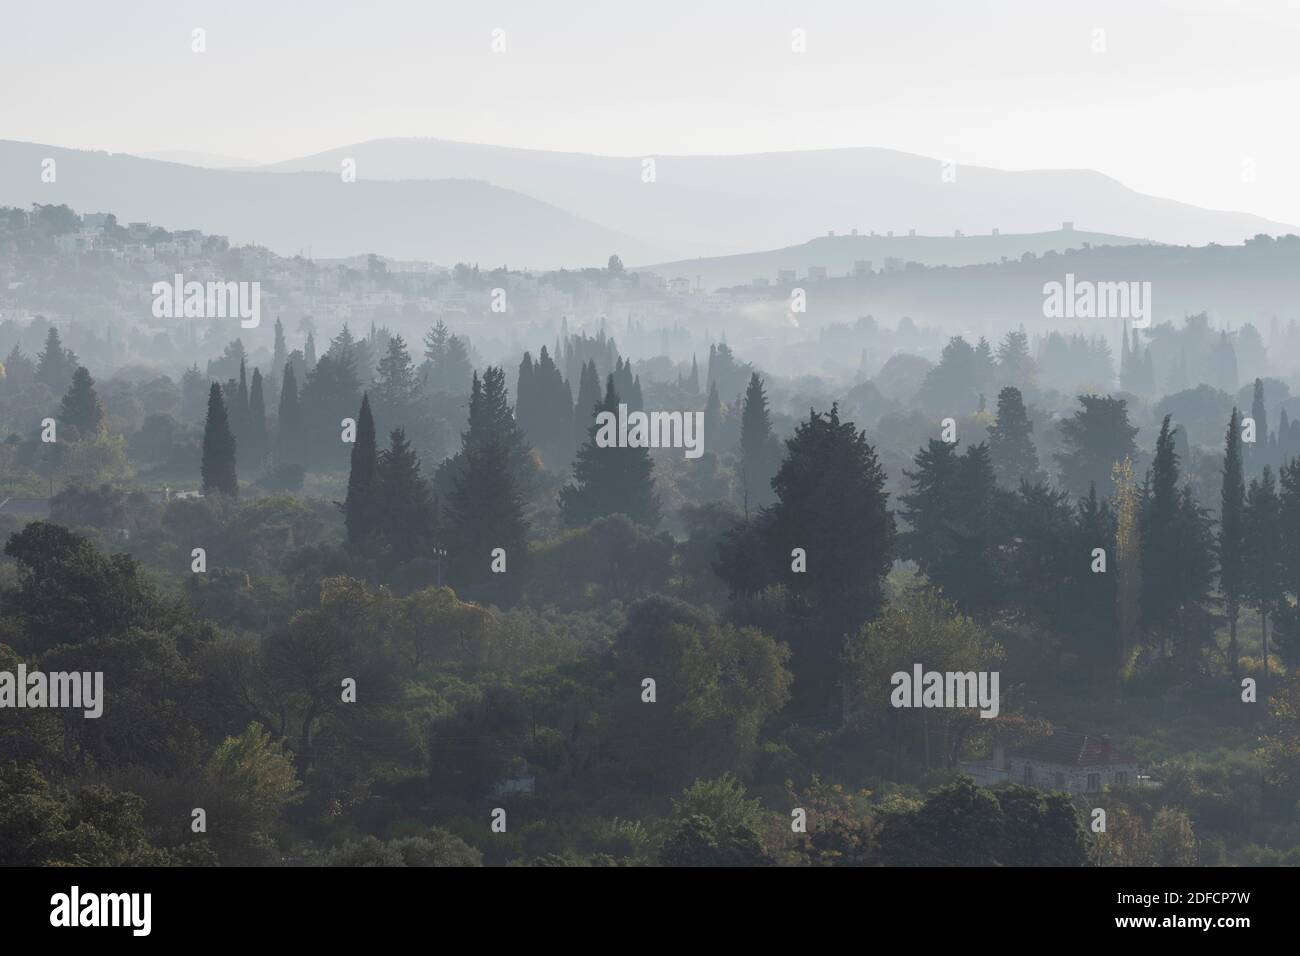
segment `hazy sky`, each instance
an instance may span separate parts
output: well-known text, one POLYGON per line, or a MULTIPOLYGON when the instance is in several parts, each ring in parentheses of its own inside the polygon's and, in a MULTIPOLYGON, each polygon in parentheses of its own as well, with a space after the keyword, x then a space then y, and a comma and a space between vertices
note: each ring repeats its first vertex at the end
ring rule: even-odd
POLYGON ((281 0, 12 2, 0 14, 0 138, 131 152, 189 150, 274 161, 377 137, 424 136, 516 146, 628 155, 722 153, 872 145, 1003 168, 1094 168, 1148 193, 1300 224, 1300 1, 1088 0, 768 2, 753 0, 449 3, 426 0, 281 0), (206 29, 207 53, 191 52, 191 30, 206 29), (806 30, 807 52, 792 53, 792 30, 806 30), (506 51, 492 53, 492 30, 505 30, 506 51), (1093 52, 1096 29, 1105 30, 1105 52, 1093 52))

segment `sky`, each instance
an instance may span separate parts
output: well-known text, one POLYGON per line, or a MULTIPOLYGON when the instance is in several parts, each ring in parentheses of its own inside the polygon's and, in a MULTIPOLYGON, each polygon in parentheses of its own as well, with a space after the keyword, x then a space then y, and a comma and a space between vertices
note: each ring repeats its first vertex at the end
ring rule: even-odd
POLYGON ((300 0, 133 0, 11 3, 0 11, 0 138, 136 154, 183 150, 272 162, 375 138, 419 136, 511 146, 632 156, 735 153, 874 145, 1003 169, 1090 168, 1111 175, 1134 189, 1211 208, 1243 210, 1296 225, 1300 217, 1300 0, 1075 0, 770 2, 766 0, 474 2, 300 0), (193 30, 205 30, 206 52, 193 51, 193 30), (494 30, 503 31, 504 51, 493 52, 494 30), (805 51, 795 52, 795 30, 803 31, 805 51))

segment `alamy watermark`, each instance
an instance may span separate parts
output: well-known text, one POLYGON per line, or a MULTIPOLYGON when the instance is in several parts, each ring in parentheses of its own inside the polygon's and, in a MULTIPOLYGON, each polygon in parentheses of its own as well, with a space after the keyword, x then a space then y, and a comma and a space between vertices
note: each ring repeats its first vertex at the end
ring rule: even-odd
POLYGON ((595 419, 597 427, 594 444, 601 448, 684 448, 687 459, 698 459, 703 453, 704 412, 629 412, 626 404, 619 403, 617 415, 608 409, 598 412, 595 419))
POLYGON ((1043 285, 1043 315, 1049 318, 1106 318, 1131 320, 1133 328, 1148 328, 1152 317, 1152 294, 1150 281, 1095 282, 1088 280, 1077 281, 1073 273, 1067 273, 1064 282, 1050 281, 1043 285))
POLYGON ((48 674, 38 671, 28 672, 25 664, 19 664, 16 672, 0 671, 0 708, 61 708, 82 709, 86 718, 99 718, 103 712, 103 672, 52 672, 48 674))
POLYGON ((154 283, 151 290, 153 295, 152 313, 155 318, 224 318, 237 317, 241 319, 241 327, 247 329, 256 328, 260 323, 260 281, 254 281, 185 281, 183 274, 176 274, 172 282, 160 281, 154 283))
POLYGON ((896 708, 979 708, 981 718, 996 718, 1000 710, 999 672, 951 672, 925 671, 922 664, 916 663, 912 672, 898 671, 891 676, 891 684, 894 688, 890 697, 891 705, 896 708))

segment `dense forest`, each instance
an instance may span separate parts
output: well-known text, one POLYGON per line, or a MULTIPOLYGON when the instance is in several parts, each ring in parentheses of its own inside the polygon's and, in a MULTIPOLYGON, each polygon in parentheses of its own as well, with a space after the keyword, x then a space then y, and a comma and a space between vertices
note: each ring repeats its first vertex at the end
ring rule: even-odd
POLYGON ((272 358, 258 366, 235 339, 208 369, 100 382, 45 320, 38 353, 1 340, 0 418, 8 436, 0 447, 0 672, 103 673, 104 712, 10 706, 0 711, 0 861, 7 864, 448 866, 471 865, 1155 865, 1300 864, 1300 422, 1289 420, 1285 382, 1238 375, 1236 354, 1255 341, 1196 317, 1126 338, 1118 366, 1097 342, 1010 332, 996 347, 952 337, 936 363, 902 363, 797 412, 803 384, 762 374, 721 342, 704 361, 632 362, 602 330, 531 349, 509 367, 481 362, 468 338, 436 322, 415 355, 400 334, 339 332, 317 349, 312 327, 295 349, 277 319, 272 358), (1084 795, 1022 785, 977 786, 965 767, 1063 731, 1112 736, 1140 761, 1142 780, 1084 795), (1001 674, 999 712, 891 707, 891 675, 920 663, 944 671, 1001 674), (702 412, 705 455, 600 442, 596 416, 625 406, 702 412), (1053 362, 1099 387, 1065 395, 1053 362), (1088 826, 1099 806, 1110 820, 1103 833, 1088 826))

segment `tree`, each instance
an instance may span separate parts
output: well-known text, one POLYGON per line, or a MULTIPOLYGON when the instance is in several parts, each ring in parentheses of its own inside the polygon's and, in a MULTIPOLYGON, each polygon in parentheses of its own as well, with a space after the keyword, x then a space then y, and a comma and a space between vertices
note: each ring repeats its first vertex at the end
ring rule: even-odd
MULTIPOLYGON (((1112 467, 1112 482, 1115 486, 1114 505, 1115 520, 1114 547, 1116 562, 1116 667, 1127 667, 1130 652, 1137 639, 1142 586, 1142 551, 1140 525, 1141 497, 1136 483, 1131 460, 1126 458, 1112 467)), ((1090 493, 1095 495, 1095 484, 1090 493)))
POLYGON ((527 557, 527 523, 523 515, 523 502, 511 474, 506 444, 498 441, 482 446, 466 444, 464 470, 456 478, 448 510, 447 542, 449 546, 451 579, 458 592, 472 599, 488 600, 503 606, 513 603, 522 591, 527 557), (504 572, 495 571, 496 549, 504 551, 504 572))
POLYGON ((747 516, 751 506, 756 510, 772 502, 771 482, 780 461, 779 445, 773 433, 762 377, 753 372, 745 396, 741 418, 740 471, 744 508, 747 516))
POLYGON ((1255 426, 1256 442, 1249 452, 1249 456, 1252 474, 1258 475, 1268 459, 1269 431, 1263 379, 1255 378, 1251 413, 1255 426))
POLYGON ((931 713, 924 709, 901 710, 890 705, 892 674, 901 671, 910 674, 918 661, 928 670, 943 672, 995 671, 1005 653, 975 620, 962 614, 956 604, 942 597, 934 588, 912 590, 890 604, 879 618, 862 626, 844 645, 845 719, 849 726, 859 731, 880 730, 889 736, 897 761, 901 758, 908 730, 920 748, 924 768, 954 766, 961 758, 962 722, 979 724, 978 701, 968 701, 966 710, 946 709, 931 713))
POLYGON ((760 726, 787 703, 791 678, 785 667, 788 651, 759 629, 719 623, 708 614, 676 600, 657 596, 636 601, 628 608, 627 622, 614 639, 614 676, 617 689, 608 718, 611 750, 617 756, 612 765, 627 781, 652 792, 671 791, 694 780, 746 769, 757 754, 760 726), (656 702, 650 706, 641 701, 642 681, 650 675, 656 680, 656 702))
POLYGON ((437 530, 437 514, 429 484, 420 476, 420 462, 401 428, 391 432, 389 447, 379 457, 375 474, 376 514, 375 529, 382 544, 382 559, 390 566, 397 566, 428 554, 437 530))
POLYGON ((1018 391, 1031 387, 1034 383, 1037 368, 1029 352, 1028 337, 1023 328, 1018 330, 1009 330, 997 350, 997 373, 1000 380, 1005 386, 1013 387, 1018 391))
POLYGON ((265 463, 268 449, 268 438, 263 379, 259 369, 254 367, 249 395, 248 447, 247 461, 260 469, 265 463))
POLYGON ((1234 406, 1227 430, 1222 478, 1218 548, 1220 588, 1229 625, 1229 657, 1234 680, 1239 676, 1239 656, 1237 626, 1242 598, 1246 541, 1244 523, 1246 493, 1243 472, 1240 414, 1234 406))
POLYGON ((1258 613, 1261 624, 1265 683, 1269 673, 1269 622, 1286 602, 1285 595, 1287 585, 1283 561, 1282 512, 1271 468, 1266 465, 1260 478, 1251 480, 1246 496, 1243 523, 1245 550, 1243 590, 1246 601, 1258 613))
POLYGON ((94 388, 94 381, 85 367, 78 367, 72 378, 71 383, 61 402, 59 418, 66 425, 71 425, 82 439, 93 439, 99 435, 104 426, 105 415, 103 406, 94 388))
POLYGON ((958 457, 953 444, 933 439, 915 456, 916 471, 903 472, 913 484, 911 492, 902 496, 902 515, 911 528, 901 539, 901 552, 917 561, 929 579, 966 612, 984 619, 1001 605, 1005 580, 1000 549, 1010 501, 1008 493, 997 487, 987 445, 969 446, 964 454, 958 457))
POLYGON ((403 418, 414 405, 418 397, 419 387, 415 369, 405 343, 400 335, 395 335, 389 340, 387 353, 379 362, 377 378, 374 384, 375 399, 383 415, 403 418))
POLYGON ((1038 457, 1031 438, 1033 423, 1029 418, 1019 388, 1007 385, 998 394, 997 415, 996 422, 988 427, 990 456, 997 481, 1003 488, 1016 489, 1023 480, 1032 485, 1047 480, 1039 466, 1038 457))
MULTIPOLYGON (((653 463, 647 447, 602 447, 596 442, 600 427, 593 421, 588 430, 588 439, 578 451, 573 470, 574 481, 559 491, 559 506, 566 526, 579 527, 605 515, 626 514, 634 523, 654 528, 660 519, 658 499, 653 490, 653 463)), ((605 399, 596 409, 617 416, 620 402, 611 373, 607 380, 605 399)))
POLYGON ((55 395, 64 392, 70 385, 75 372, 79 365, 76 355, 69 349, 64 348, 57 327, 51 326, 47 334, 45 345, 38 358, 35 375, 36 381, 47 386, 55 395))
POLYGON ((1111 466, 1126 459, 1134 460, 1138 456, 1134 439, 1139 429, 1129 424, 1126 400, 1089 394, 1078 396, 1083 408, 1062 422, 1060 428, 1066 451, 1055 456, 1064 486, 1077 497, 1086 496, 1090 485, 1094 485, 1107 497, 1114 491, 1111 479, 1111 466))
POLYGON ((600 380, 593 359, 581 366, 577 396, 573 411, 573 441, 572 446, 575 450, 580 448, 587 439, 596 413, 600 410, 602 399, 600 380))
MULTIPOLYGON (((791 644, 799 699, 825 705, 837 682, 840 651, 844 636, 876 616, 884 601, 884 579, 894 559, 895 520, 888 509, 884 473, 871 446, 851 422, 840 422, 837 404, 826 414, 813 411, 786 443, 786 455, 772 484, 778 501, 729 533, 720 547, 716 572, 726 582, 734 599, 751 599, 779 584, 799 625, 784 638, 791 644)), ((767 617, 767 612, 759 612, 754 622, 767 617)))
POLYGON ((425 337, 425 362, 422 368, 422 382, 431 393, 444 393, 458 396, 466 394, 469 389, 473 368, 464 339, 452 334, 444 323, 440 320, 425 337))
POLYGON ((347 546, 356 554, 366 549, 368 539, 376 530, 376 512, 380 504, 377 492, 378 453, 375 426, 368 395, 364 393, 358 415, 355 439, 350 455, 350 468, 346 497, 342 507, 344 512, 347 546))
POLYGON ((302 424, 296 375, 291 363, 285 363, 277 419, 278 428, 276 461, 278 465, 302 464, 302 424))
POLYGON ((236 471, 236 442, 231 430, 220 386, 214 382, 210 388, 207 414, 204 427, 201 470, 203 493, 208 494, 218 493, 233 497, 238 497, 238 481, 236 471))

